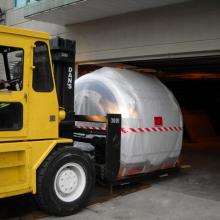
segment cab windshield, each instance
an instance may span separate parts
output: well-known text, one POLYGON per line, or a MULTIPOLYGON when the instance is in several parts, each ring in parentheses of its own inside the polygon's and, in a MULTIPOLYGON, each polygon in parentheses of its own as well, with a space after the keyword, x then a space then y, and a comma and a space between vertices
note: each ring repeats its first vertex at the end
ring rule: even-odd
POLYGON ((3 90, 5 89, 13 91, 18 91, 22 90, 23 69, 23 61, 24 53, 23 49, 19 48, 3 46, 0 46, 0 89, 3 90), (4 87, 3 85, 8 85, 4 87))

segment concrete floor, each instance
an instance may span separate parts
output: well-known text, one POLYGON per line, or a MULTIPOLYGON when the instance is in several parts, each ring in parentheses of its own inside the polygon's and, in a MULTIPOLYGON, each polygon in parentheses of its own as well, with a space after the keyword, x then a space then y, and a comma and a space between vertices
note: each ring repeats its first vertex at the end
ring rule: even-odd
MULTIPOLYGON (((17 217, 10 214, 13 212, 13 207, 9 204, 8 208, 9 216, 5 215, 2 219, 1 214, 7 206, 0 204, 0 219, 27 220, 39 219, 44 220, 53 220, 57 219, 64 220, 95 220, 99 219, 114 220, 140 220, 144 219, 153 220, 167 219, 172 220, 176 219, 181 220, 215 220, 220 219, 220 152, 217 151, 210 153, 206 151, 191 151, 193 152, 183 151, 181 159, 183 164, 190 164, 193 168, 181 170, 181 172, 157 179, 150 180, 146 180, 144 187, 139 187, 128 194, 121 195, 116 193, 117 197, 113 198, 111 196, 99 201, 97 199, 95 204, 89 206, 76 215, 63 218, 51 217, 46 216, 42 213, 35 210, 31 207, 25 211, 25 214, 17 213, 20 217, 17 217)), ((21 200, 19 200, 14 204, 20 204, 21 200)), ((25 209, 25 205, 23 202, 21 207, 25 209)))
POLYGON ((151 187, 128 195, 118 197, 107 202, 93 205, 85 209, 79 213, 73 216, 62 218, 47 217, 42 219, 45 220, 59 219, 66 220, 83 220, 87 219, 92 220, 102 219, 111 220, 138 220, 146 219, 151 220, 162 220, 166 219, 173 220, 198 220, 220 220, 220 153, 218 152, 213 153, 192 151, 194 152, 183 152, 181 159, 182 163, 192 165, 192 168, 184 170, 177 174, 150 181, 148 179, 147 183, 151 184, 151 187))
POLYGON ((95 220, 101 219, 110 220, 129 220, 133 219, 138 220, 162 220, 166 219, 173 220, 181 220, 185 219, 196 220, 220 220, 220 203, 216 201, 201 198, 184 194, 160 189, 161 188, 153 187, 149 189, 141 191, 122 197, 117 198, 102 204, 98 204, 94 206, 87 208, 78 214, 73 216, 62 218, 58 218, 48 217, 43 219, 46 220, 58 219, 67 220, 86 220, 84 219, 95 220))

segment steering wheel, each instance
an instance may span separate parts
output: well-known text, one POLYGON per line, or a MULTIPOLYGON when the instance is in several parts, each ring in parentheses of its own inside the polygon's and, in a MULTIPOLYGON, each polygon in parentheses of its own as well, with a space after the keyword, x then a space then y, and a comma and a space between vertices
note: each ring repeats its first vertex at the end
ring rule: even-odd
POLYGON ((15 91, 20 90, 21 90, 22 86, 22 80, 21 82, 20 78, 17 78, 10 80, 4 82, 7 83, 10 85, 9 90, 10 88, 15 91), (17 86, 18 84, 18 88, 17 86))

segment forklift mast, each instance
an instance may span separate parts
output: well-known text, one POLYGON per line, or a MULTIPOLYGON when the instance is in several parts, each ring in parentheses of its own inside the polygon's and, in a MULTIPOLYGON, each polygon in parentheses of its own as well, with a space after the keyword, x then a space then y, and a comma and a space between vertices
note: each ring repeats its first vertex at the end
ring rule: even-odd
POLYGON ((56 86, 58 101, 60 107, 65 109, 66 115, 65 119, 60 122, 59 132, 59 136, 72 139, 73 135, 73 131, 74 103, 74 92, 75 70, 75 41, 63 39, 63 38, 58 37, 50 40, 50 47, 52 59, 56 86))
POLYGON ((52 58, 56 86, 59 106, 65 109, 66 113, 66 118, 60 122, 59 129, 59 136, 61 137, 70 138, 77 142, 88 143, 92 144, 94 147, 94 153, 96 164, 97 177, 103 181, 112 182, 116 182, 120 164, 120 142, 121 116, 116 114, 108 114, 107 116, 79 115, 74 115, 74 86, 75 76, 74 72, 75 62, 75 41, 61 38, 60 37, 50 40, 50 47, 52 58), (94 123, 105 124, 105 129, 102 130, 79 128, 76 123, 94 123))

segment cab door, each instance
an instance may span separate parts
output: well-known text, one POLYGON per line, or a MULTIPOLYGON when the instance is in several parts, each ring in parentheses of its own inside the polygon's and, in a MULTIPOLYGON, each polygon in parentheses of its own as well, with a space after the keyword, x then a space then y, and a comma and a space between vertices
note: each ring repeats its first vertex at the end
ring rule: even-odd
POLYGON ((24 41, 18 39, 15 41, 6 36, 5 37, 3 33, 0 38, 0 102, 0 142, 4 141, 23 140, 27 137, 27 122, 28 118, 27 109, 28 101, 26 77, 28 68, 27 69, 28 64, 29 66, 27 57, 28 55, 27 45, 24 45, 24 41))
POLYGON ((51 61, 48 43, 47 41, 33 41, 33 54, 31 57, 33 58, 32 65, 32 71, 30 79, 30 90, 29 99, 31 100, 30 104, 29 115, 29 124, 32 126, 29 126, 29 139, 34 140, 39 140, 54 139, 58 138, 58 131, 59 119, 58 112, 59 114, 59 109, 56 91, 52 69, 51 61))

